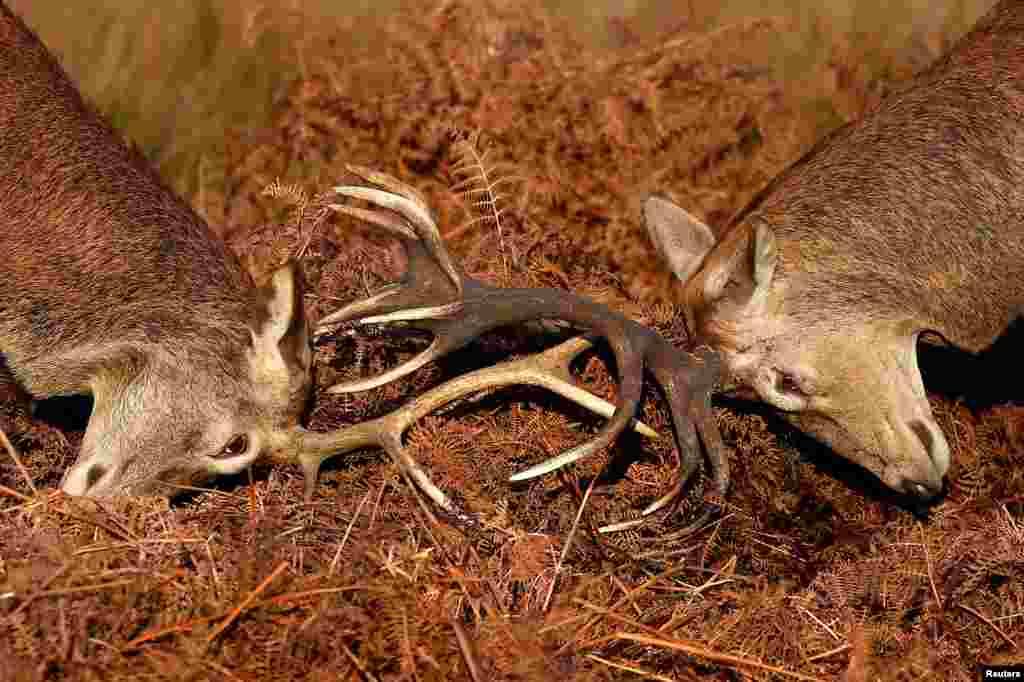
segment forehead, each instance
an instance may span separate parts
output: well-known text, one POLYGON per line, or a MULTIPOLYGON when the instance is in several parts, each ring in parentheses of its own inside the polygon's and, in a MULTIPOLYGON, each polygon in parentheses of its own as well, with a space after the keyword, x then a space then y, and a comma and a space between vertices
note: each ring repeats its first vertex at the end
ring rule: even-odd
POLYGON ((808 361, 826 364, 841 363, 851 355, 870 353, 880 346, 879 330, 870 325, 853 323, 832 316, 820 310, 806 315, 781 312, 758 315, 709 315, 700 320, 699 333, 719 350, 727 355, 740 354, 755 358, 793 358, 803 356, 808 361))
POLYGON ((167 358, 163 361, 151 364, 134 383, 133 389, 147 403, 147 409, 157 412, 168 412, 182 416, 193 414, 203 414, 212 421, 220 417, 252 415, 257 413, 258 409, 252 385, 245 373, 218 358, 192 357, 167 358))

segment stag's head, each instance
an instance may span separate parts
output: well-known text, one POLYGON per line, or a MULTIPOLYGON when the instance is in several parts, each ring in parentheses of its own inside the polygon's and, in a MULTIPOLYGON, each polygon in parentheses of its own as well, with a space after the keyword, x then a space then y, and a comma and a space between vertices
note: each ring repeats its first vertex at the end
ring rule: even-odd
POLYGON ((98 372, 93 383, 94 408, 77 462, 67 471, 61 488, 70 494, 96 496, 124 494, 172 494, 221 475, 237 474, 262 457, 294 449, 300 434, 299 421, 309 396, 311 385, 311 352, 307 322, 303 313, 301 277, 293 264, 277 269, 265 286, 254 289, 245 317, 229 335, 219 326, 176 331, 176 338, 185 340, 173 349, 159 343, 119 349, 107 370, 98 372))
POLYGON ((893 490, 928 500, 939 492, 949 464, 949 446, 932 415, 917 362, 916 343, 921 330, 912 320, 872 313, 869 306, 831 306, 814 296, 808 280, 822 281, 815 271, 820 265, 807 261, 778 236, 771 223, 753 212, 718 239, 706 224, 666 199, 651 196, 644 205, 645 224, 657 249, 684 285, 684 305, 690 331, 720 353, 730 392, 737 396, 762 401, 778 409, 786 420, 872 473, 893 490))

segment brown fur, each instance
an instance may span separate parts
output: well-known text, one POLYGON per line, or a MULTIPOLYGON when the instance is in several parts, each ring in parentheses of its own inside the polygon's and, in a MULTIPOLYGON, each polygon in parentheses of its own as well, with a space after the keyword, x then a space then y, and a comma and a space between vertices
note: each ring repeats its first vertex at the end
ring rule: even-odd
POLYGON ((302 312, 301 285, 291 267, 265 289, 257 289, 246 271, 197 214, 162 183, 140 153, 128 147, 78 91, 38 38, 8 9, 0 4, 0 154, 4 168, 0 178, 0 348, 15 379, 36 397, 93 392, 96 404, 80 462, 101 455, 107 459, 92 478, 122 465, 135 472, 104 481, 104 492, 123 487, 146 490, 161 473, 158 461, 196 455, 174 466, 190 472, 176 480, 200 478, 201 458, 218 454, 219 446, 207 441, 208 420, 241 418, 229 431, 242 434, 260 425, 295 423, 309 385, 305 322, 302 312), (277 363, 261 379, 278 385, 260 397, 253 367, 264 361, 253 341, 275 324, 271 303, 277 295, 285 297, 285 336, 278 339, 287 371, 277 363))
POLYGON ((801 295, 790 294, 786 312, 805 318, 829 317, 840 327, 870 319, 907 319, 939 333, 954 344, 976 353, 988 347, 1024 308, 1024 94, 1024 2, 1004 2, 982 19, 951 51, 882 103, 878 110, 830 135, 772 184, 733 224, 733 230, 756 218, 770 224, 782 246, 779 276, 796 278, 801 295))
POLYGON ((1003 0, 947 54, 859 120, 834 132, 763 190, 717 240, 700 221, 665 200, 651 198, 644 209, 648 228, 658 249, 685 281, 686 314, 693 329, 721 353, 741 395, 753 395, 779 408, 790 421, 874 473, 892 488, 928 498, 940 489, 950 450, 930 411, 917 364, 914 345, 921 333, 934 333, 970 352, 985 350, 1024 310, 1024 50, 1024 2, 1003 0))

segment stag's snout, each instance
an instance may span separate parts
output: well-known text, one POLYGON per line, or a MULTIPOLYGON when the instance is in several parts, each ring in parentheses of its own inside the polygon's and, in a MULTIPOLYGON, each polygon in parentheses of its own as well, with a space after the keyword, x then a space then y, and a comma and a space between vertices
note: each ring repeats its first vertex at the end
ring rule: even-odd
POLYGON ((910 447, 909 451, 917 454, 907 463, 888 466, 883 476, 883 482, 895 490, 917 498, 922 501, 927 501, 936 497, 942 492, 944 477, 949 467, 950 459, 950 448, 941 430, 933 419, 910 419, 905 425, 903 435, 910 447))
POLYGON ((66 494, 78 496, 104 496, 104 491, 109 495, 115 493, 111 489, 114 481, 120 477, 117 467, 109 466, 94 462, 79 462, 66 471, 61 487, 66 494))

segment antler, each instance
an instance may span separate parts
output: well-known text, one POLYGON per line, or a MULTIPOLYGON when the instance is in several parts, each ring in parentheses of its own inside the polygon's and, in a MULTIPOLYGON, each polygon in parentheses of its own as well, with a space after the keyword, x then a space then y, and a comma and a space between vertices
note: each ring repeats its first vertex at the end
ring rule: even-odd
MULTIPOLYGON (((375 376, 332 386, 329 393, 362 391, 391 382, 465 345, 481 334, 500 326, 540 319, 562 319, 605 339, 613 351, 621 381, 621 403, 615 407, 576 386, 568 369, 573 359, 592 345, 589 338, 575 338, 540 354, 467 374, 425 393, 410 404, 386 416, 328 434, 303 433, 299 457, 306 476, 306 495, 311 496, 320 464, 331 456, 369 445, 380 445, 390 454, 407 480, 423 490, 438 506, 466 521, 466 517, 402 448, 401 435, 415 421, 445 403, 483 389, 516 384, 540 385, 609 418, 593 439, 510 477, 515 482, 549 473, 589 455, 610 444, 628 425, 653 438, 657 434, 633 419, 641 397, 643 372, 646 367, 661 387, 671 411, 679 455, 679 476, 670 491, 643 510, 644 517, 679 499, 686 482, 701 466, 698 434, 706 450, 713 474, 714 492, 724 498, 729 482, 728 460, 710 407, 710 393, 721 371, 718 356, 707 346, 688 353, 676 348, 653 331, 601 305, 558 289, 498 289, 465 275, 450 258, 426 203, 416 190, 387 175, 351 165, 348 170, 372 186, 338 186, 334 191, 339 195, 363 200, 385 210, 368 210, 335 203, 329 207, 379 227, 400 239, 408 257, 408 269, 400 281, 386 286, 367 299, 349 305, 321 320, 316 331, 321 335, 340 323, 381 324, 401 322, 433 334, 434 340, 426 350, 405 363, 375 376)), ((714 505, 706 505, 698 525, 715 511, 714 505)), ((611 531, 638 524, 640 520, 605 528, 611 531)))

